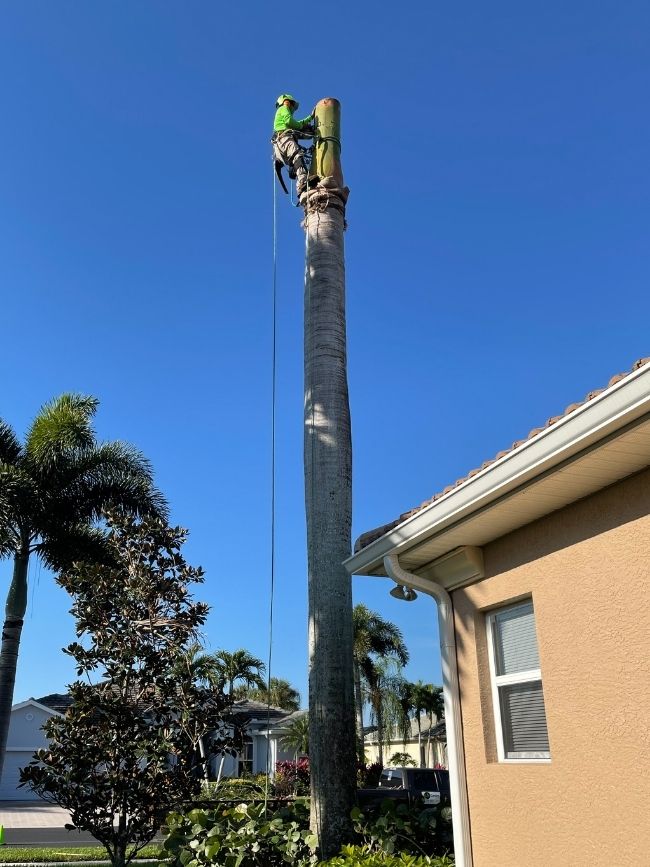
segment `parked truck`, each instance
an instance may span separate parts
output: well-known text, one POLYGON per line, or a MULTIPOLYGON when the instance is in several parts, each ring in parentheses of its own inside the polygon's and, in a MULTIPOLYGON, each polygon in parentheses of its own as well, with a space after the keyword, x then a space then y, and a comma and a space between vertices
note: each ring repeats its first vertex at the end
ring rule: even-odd
POLYGON ((427 807, 442 806, 450 806, 450 794, 449 773, 446 769, 430 768, 399 767, 383 769, 378 787, 357 790, 357 801, 360 808, 378 806, 383 801, 388 799, 407 804, 410 806, 419 805, 427 807))

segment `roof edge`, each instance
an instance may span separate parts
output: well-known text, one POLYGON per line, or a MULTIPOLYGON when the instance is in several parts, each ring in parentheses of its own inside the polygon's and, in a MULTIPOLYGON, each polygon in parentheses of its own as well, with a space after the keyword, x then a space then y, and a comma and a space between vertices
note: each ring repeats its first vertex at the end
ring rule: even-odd
POLYGON ((383 557, 395 550, 406 550, 450 524, 461 520, 509 491, 545 472, 642 416, 650 411, 650 359, 644 359, 631 374, 614 378, 610 386, 570 411, 499 457, 480 470, 475 471, 457 485, 392 525, 385 525, 387 530, 356 552, 343 563, 350 574, 365 574, 383 566, 383 557))

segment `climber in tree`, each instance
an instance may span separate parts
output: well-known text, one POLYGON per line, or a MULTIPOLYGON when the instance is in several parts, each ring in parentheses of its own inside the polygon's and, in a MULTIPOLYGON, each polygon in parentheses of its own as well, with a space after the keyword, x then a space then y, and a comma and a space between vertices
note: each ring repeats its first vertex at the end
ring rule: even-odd
POLYGON ((298 197, 305 191, 307 184, 307 172, 301 149, 298 143, 299 138, 312 137, 314 114, 297 121, 293 116, 300 104, 289 94, 284 93, 279 96, 276 102, 276 110, 274 124, 274 133, 272 139, 276 164, 276 171, 282 184, 282 179, 279 170, 282 164, 287 165, 289 172, 289 176, 296 179, 296 190, 298 197))

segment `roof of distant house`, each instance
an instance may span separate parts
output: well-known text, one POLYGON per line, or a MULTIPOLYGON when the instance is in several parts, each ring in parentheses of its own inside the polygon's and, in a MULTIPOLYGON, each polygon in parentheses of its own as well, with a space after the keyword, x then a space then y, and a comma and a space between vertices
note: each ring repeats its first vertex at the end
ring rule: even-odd
POLYGON ((64 713, 71 705, 73 701, 71 696, 68 694, 61 694, 56 693, 52 694, 49 694, 43 697, 34 699, 38 703, 60 713, 64 713))
POLYGON ((524 443, 539 435, 545 430, 572 413, 643 366, 650 363, 650 357, 645 357, 636 361, 630 370, 613 376, 609 381, 606 387, 589 392, 583 400, 569 405, 563 412, 548 419, 545 424, 530 431, 527 436, 515 442, 508 448, 498 453, 494 458, 487 460, 479 467, 472 470, 466 475, 448 486, 428 500, 409 511, 403 513, 395 520, 362 534, 356 541, 354 548, 355 553, 359 552, 378 539, 391 531, 399 525, 464 483, 524 443))

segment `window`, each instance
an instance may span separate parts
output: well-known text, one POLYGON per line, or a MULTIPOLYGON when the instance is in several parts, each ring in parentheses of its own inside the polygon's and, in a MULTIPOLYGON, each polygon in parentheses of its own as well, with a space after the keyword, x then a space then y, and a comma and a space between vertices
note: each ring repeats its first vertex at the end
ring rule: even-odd
POLYGON ((535 625, 533 600, 498 610, 487 616, 488 645, 499 761, 546 760, 550 759, 549 744, 535 625))
POLYGON ((238 776, 241 777, 253 775, 253 742, 251 736, 245 736, 239 756, 238 769, 238 776))

